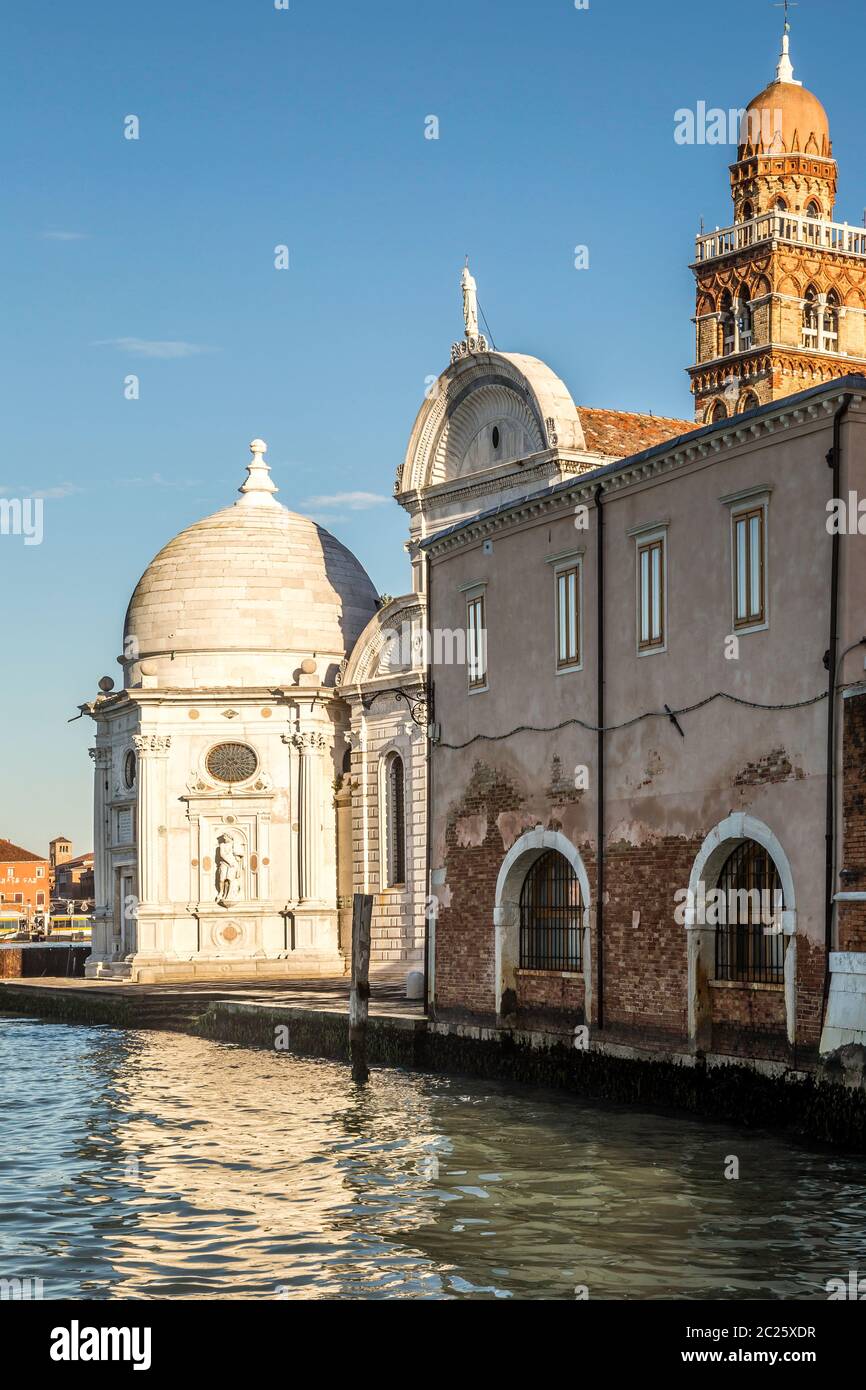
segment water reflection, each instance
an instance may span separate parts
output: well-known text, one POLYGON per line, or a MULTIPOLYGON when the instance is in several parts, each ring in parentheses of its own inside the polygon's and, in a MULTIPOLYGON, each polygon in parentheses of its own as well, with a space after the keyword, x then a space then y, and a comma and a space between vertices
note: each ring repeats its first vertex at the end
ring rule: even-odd
POLYGON ((866 1173, 860 1160, 809 1153, 781 1139, 683 1120, 587 1106, 569 1098, 489 1088, 482 1083, 378 1071, 368 1089, 355 1089, 339 1065, 238 1049, 182 1036, 73 1027, 0 1019, 4 1175, 0 1192, 0 1277, 42 1277, 47 1298, 576 1298, 584 1286, 593 1298, 823 1298, 826 1280, 866 1266, 866 1173), (739 1158, 739 1181, 724 1178, 728 1157, 739 1158))

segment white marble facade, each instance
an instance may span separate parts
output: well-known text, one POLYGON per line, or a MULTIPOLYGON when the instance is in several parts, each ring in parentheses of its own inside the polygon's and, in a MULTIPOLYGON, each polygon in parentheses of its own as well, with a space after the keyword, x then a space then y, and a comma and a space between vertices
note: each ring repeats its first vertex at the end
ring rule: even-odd
POLYGON ((426 654, 424 646, 426 607, 423 594, 413 594, 392 600, 375 615, 358 642, 346 670, 341 690, 350 714, 350 757, 346 775, 351 786, 353 871, 353 890, 374 895, 371 961, 375 967, 398 975, 423 966, 425 941, 427 754, 428 713, 425 695, 426 654), (390 768, 396 759, 401 763, 402 805, 395 806, 390 768), (402 854, 394 856, 396 838, 402 841, 402 854))
POLYGON ((337 859, 334 790, 344 757, 349 715, 337 684, 349 654, 378 607, 374 586, 356 559, 328 532, 277 504, 261 441, 255 441, 240 501, 182 532, 162 550, 140 580, 128 608, 124 637, 122 692, 105 691, 86 708, 96 724, 94 805, 96 902, 90 974, 146 981, 237 973, 331 975, 346 969, 338 938, 337 859))

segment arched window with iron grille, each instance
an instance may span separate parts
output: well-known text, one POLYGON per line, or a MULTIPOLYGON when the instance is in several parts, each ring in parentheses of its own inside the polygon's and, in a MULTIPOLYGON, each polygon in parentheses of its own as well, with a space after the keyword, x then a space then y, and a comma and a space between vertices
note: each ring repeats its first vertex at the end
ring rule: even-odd
POLYGON ((777 868, 768 851, 761 844, 748 840, 737 846, 725 863, 719 876, 718 887, 723 896, 718 905, 718 924, 716 928, 715 979, 741 982, 779 984, 783 982, 784 958, 784 939, 781 916, 785 906, 781 879, 777 868))
POLYGON ((386 846, 386 868, 387 888, 403 885, 406 880, 405 784, 404 765, 399 753, 391 753, 386 760, 384 781, 386 846))
POLYGON ((520 893, 520 967, 524 969, 559 972, 579 972, 582 968, 582 926, 583 906, 579 881, 573 867, 564 856, 554 850, 547 850, 535 861, 526 876, 520 893))

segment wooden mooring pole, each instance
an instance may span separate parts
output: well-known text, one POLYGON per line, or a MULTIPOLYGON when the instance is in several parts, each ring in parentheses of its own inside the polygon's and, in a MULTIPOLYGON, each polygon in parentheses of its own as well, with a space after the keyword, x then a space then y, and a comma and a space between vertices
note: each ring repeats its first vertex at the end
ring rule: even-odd
POLYGON ((373 897, 366 894, 355 894, 353 898, 351 974, 349 1013, 349 1041, 353 1081, 364 1084, 369 1078, 369 1070, 367 1064, 367 1028, 370 991, 369 975, 373 897))

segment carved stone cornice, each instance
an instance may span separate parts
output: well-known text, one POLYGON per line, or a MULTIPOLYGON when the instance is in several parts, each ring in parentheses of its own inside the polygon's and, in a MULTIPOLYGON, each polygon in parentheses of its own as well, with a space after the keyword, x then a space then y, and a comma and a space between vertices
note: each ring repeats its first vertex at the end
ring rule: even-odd
POLYGON ((512 486, 529 486, 536 481, 540 482, 547 478, 572 472, 587 471, 598 466, 602 456, 587 454, 560 455, 555 451, 546 450, 539 454, 531 456, 533 462, 516 464, 512 470, 500 472, 497 476, 471 480, 458 479, 432 485, 420 491, 401 493, 401 504, 414 517, 428 509, 431 500, 454 503, 500 495, 505 488, 512 486))

